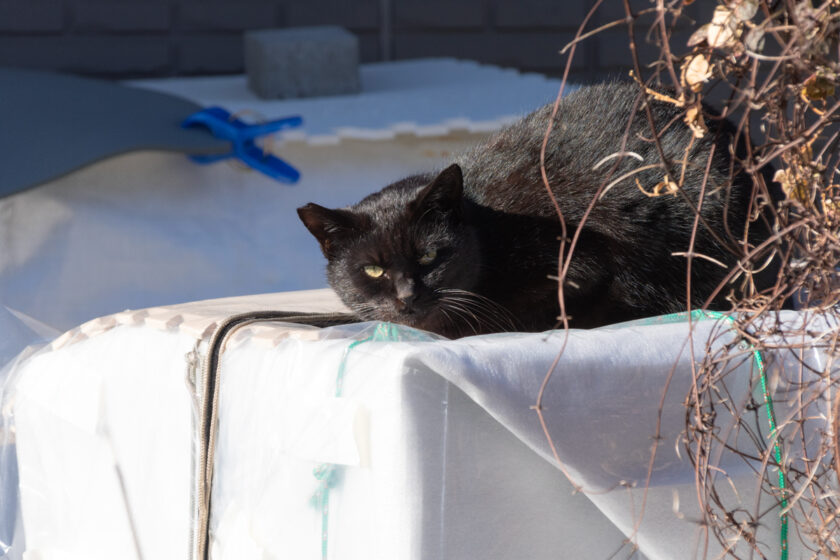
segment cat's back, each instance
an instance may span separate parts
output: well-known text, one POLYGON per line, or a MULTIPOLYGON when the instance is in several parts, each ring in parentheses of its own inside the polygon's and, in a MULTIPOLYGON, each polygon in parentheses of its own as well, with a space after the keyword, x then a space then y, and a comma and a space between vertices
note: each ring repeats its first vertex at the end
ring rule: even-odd
MULTIPOLYGON (((583 210, 608 172, 616 177, 632 168, 659 161, 655 143, 643 140, 641 136, 651 136, 637 85, 629 82, 608 82, 579 88, 561 100, 545 150, 545 169, 554 195, 573 202, 568 208, 573 214, 583 210), (609 164, 599 164, 606 157, 621 151, 624 141, 624 151, 635 152, 644 162, 625 157, 616 170, 609 164)), ((465 187, 471 198, 480 204, 511 213, 546 216, 554 215, 553 205, 545 187, 541 174, 540 155, 554 104, 548 104, 494 135, 485 142, 460 155, 457 160, 464 171, 465 187)), ((650 106, 657 129, 665 128, 662 140, 668 155, 678 155, 690 140, 690 133, 681 120, 666 128, 667 124, 678 116, 678 110, 667 102, 652 102, 650 106)), ((630 197, 637 198, 642 193, 625 190, 630 197)), ((702 141, 692 148, 696 152, 704 147, 702 141)), ((647 179, 650 172, 639 175, 640 179, 647 179)))

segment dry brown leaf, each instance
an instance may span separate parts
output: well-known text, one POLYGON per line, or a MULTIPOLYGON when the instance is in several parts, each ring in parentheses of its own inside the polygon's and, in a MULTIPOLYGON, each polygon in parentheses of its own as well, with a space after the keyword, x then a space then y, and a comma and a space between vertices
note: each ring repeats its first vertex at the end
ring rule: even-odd
POLYGON ((817 137, 815 135, 811 140, 799 147, 799 154, 803 161, 810 163, 813 159, 813 149, 812 147, 817 137))
POLYGON ((721 48, 730 45, 734 43, 735 35, 734 31, 728 26, 721 26, 713 24, 710 24, 707 31, 707 41, 710 46, 717 48, 721 48))
POLYGON ((685 62, 682 67, 682 80, 685 86, 696 92, 702 90, 702 84, 712 77, 712 68, 706 55, 699 54, 692 57, 685 62))
POLYGON ((837 195, 840 191, 840 184, 834 184, 828 186, 822 199, 824 215, 833 222, 840 221, 840 199, 837 195))
POLYGON ((687 109, 684 120, 691 130, 695 138, 702 138, 708 131, 708 130, 703 117, 701 107, 699 104, 695 104, 687 109))
POLYGON ((802 1, 794 4, 792 8, 795 18, 798 24, 798 29, 807 39, 811 39, 815 38, 824 24, 829 14, 828 10, 815 9, 810 1, 802 1))
POLYGON ((707 41, 710 46, 717 48, 728 46, 734 43, 736 36, 738 21, 731 10, 724 6, 717 6, 715 10, 712 20, 707 29, 707 41))
POLYGON ((732 12, 737 20, 743 22, 751 20, 754 17, 758 10, 758 2, 755 0, 737 0, 730 4, 732 7, 732 12))
POLYGON ((687 47, 693 47, 702 43, 706 41, 707 39, 709 24, 704 24, 695 31, 690 37, 687 42, 687 47))
POLYGON ((744 40, 744 44, 749 51, 760 54, 763 49, 765 40, 764 36, 765 32, 763 27, 753 27, 747 34, 744 40))
POLYGON ((728 25, 732 17, 732 10, 728 7, 719 5, 715 8, 712 19, 712 24, 717 25, 728 25))
POLYGON ((799 173, 792 168, 778 169, 773 177, 773 181, 781 184, 783 190, 786 196, 799 202, 806 205, 810 202, 810 196, 809 181, 799 173))
POLYGON ((824 100, 828 97, 833 96, 835 92, 835 88, 833 83, 825 77, 816 75, 811 75, 804 83, 802 91, 803 98, 808 98, 805 100, 824 100))

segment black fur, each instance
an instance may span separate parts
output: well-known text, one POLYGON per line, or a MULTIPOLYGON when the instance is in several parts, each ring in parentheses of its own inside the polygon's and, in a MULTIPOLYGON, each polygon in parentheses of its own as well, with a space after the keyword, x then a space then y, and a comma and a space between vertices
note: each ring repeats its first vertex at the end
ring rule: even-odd
MULTIPOLYGON (((557 275, 560 223, 540 175, 539 153, 552 107, 545 106, 460 156, 442 172, 409 177, 391 185, 348 208, 332 211, 311 203, 297 210, 303 222, 318 240, 328 261, 327 274, 331 286, 361 319, 398 322, 450 336, 510 330, 545 330, 556 326, 559 313, 557 275), (383 268, 383 275, 373 279, 363 269, 371 264, 383 268), (437 253, 433 263, 418 262, 433 248, 437 253)), ((634 177, 648 192, 665 177, 661 167, 640 172, 612 187, 595 206, 584 227, 563 288, 571 326, 586 328, 641 317, 679 311, 686 306, 686 258, 671 253, 687 251, 695 214, 684 196, 647 197, 638 189, 634 177)), ((604 157, 617 152, 639 90, 634 84, 613 83, 582 88, 563 99, 548 143, 546 172, 571 236, 599 186, 641 166, 660 162, 643 109, 636 110, 625 150, 644 157, 642 163, 633 157, 615 158, 593 169, 604 157)), ((718 128, 710 121, 711 132, 693 143, 686 166, 684 193, 697 206, 710 149, 715 146, 694 250, 731 266, 745 249, 737 242, 745 230, 751 183, 742 173, 729 188, 729 125, 718 128)), ((660 145, 676 174, 692 135, 672 105, 652 100, 651 107, 660 137, 660 145)), ((691 284, 693 305, 702 304, 728 271, 706 260, 695 257, 691 284)), ((757 243, 765 235, 757 223, 751 224, 750 243, 757 243)), ((728 307, 722 295, 714 302, 717 309, 728 307)))

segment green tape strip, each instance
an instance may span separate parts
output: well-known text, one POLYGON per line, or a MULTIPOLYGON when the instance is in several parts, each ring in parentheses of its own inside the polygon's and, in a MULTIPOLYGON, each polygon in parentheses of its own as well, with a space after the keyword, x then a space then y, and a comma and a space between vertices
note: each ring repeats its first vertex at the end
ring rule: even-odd
MULTIPOLYGON (((765 368, 762 356, 758 350, 754 350, 754 359, 760 373, 760 378, 763 396, 765 401, 768 420, 770 427, 770 437, 774 439, 773 446, 774 456, 779 469, 778 476, 778 483, 781 496, 781 500, 780 504, 783 511, 787 510, 788 504, 786 486, 784 472, 782 462, 782 455, 777 434, 777 427, 772 400, 767 385, 765 368)), ((781 515, 781 560, 788 560, 788 516, 786 512, 781 515)))
MULTIPOLYGON (((313 475, 319 482, 318 488, 312 499, 313 505, 321 510, 321 552, 322 560, 328 560, 328 537, 330 489, 337 485, 340 465, 325 463, 316 466, 313 470, 313 475)), ((345 348, 336 377, 335 397, 341 397, 343 393, 346 368, 350 353, 358 346, 366 342, 397 341, 401 339, 399 328, 392 323, 378 323, 372 334, 366 338, 354 341, 345 348)))
MULTIPOLYGON (((786 484, 782 460, 782 453, 777 434, 777 426, 773 403, 767 384, 765 363, 760 351, 750 344, 753 354, 753 359, 758 372, 770 431, 768 437, 773 439, 773 454, 778 467, 778 485, 781 497, 780 507, 783 512, 787 509, 788 504, 786 484)), ((657 324, 667 324, 687 321, 690 313, 682 312, 643 320, 636 324, 652 325, 657 324)), ((781 560, 788 560, 788 516, 786 512, 780 515, 780 538, 781 560)), ((721 319, 729 321, 730 325, 734 324, 734 319, 726 314, 714 311, 692 310, 690 320, 721 319)))

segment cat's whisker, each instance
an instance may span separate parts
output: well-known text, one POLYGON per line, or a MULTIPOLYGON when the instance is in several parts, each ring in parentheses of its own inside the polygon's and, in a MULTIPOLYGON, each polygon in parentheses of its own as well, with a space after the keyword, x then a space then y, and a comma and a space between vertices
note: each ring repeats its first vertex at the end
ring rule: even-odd
POLYGON ((449 326, 457 329, 458 324, 452 317, 449 313, 445 307, 439 307, 439 310, 445 319, 449 326))
POLYGON ((458 317, 463 319, 463 323, 471 329, 474 334, 479 334, 479 326, 481 322, 479 318, 467 308, 455 302, 448 300, 442 299, 438 301, 441 305, 440 310, 444 306, 458 317))
POLYGON ((459 306, 450 302, 450 309, 461 317, 463 318, 465 324, 472 330, 473 334, 479 334, 481 330, 480 327, 481 322, 479 318, 467 308, 459 306))
POLYGON ((495 330, 500 330, 502 331, 509 330, 506 325, 501 322, 490 312, 479 304, 479 302, 473 301, 466 299, 452 298, 448 301, 457 302, 466 310, 481 323, 491 327, 495 330))
POLYGON ((461 318, 461 313, 458 311, 449 307, 444 307, 444 305, 440 305, 439 309, 443 315, 447 318, 450 326, 456 331, 460 332, 462 326, 465 325, 470 326, 469 321, 466 321, 461 318))
MULTIPOLYGON (((485 325, 485 327, 490 327, 494 330, 506 330, 508 329, 491 314, 481 307, 474 305, 475 302, 471 302, 467 301, 459 302, 451 298, 449 301, 450 306, 457 306, 472 317, 481 324, 485 325)), ((487 330, 486 328, 482 330, 487 330)))
POLYGON ((501 331, 512 331, 521 330, 520 324, 517 318, 507 308, 492 300, 486 297, 476 293, 460 289, 444 288, 435 291, 446 298, 457 300, 483 315, 501 331))
POLYGON ((505 309, 494 305, 487 305, 486 302, 482 302, 477 307, 490 318, 494 324, 498 325, 500 331, 512 331, 521 330, 517 323, 516 319, 505 309))
POLYGON ((511 330, 510 319, 493 313, 493 310, 477 301, 463 298, 451 297, 444 299, 448 300, 450 306, 456 306, 468 313, 478 321, 480 325, 483 325, 482 331, 492 330, 495 331, 507 331, 511 330))
POLYGON ((381 319, 381 314, 379 309, 373 305, 365 303, 359 304, 350 304, 351 309, 356 316, 363 321, 372 321, 381 319))

